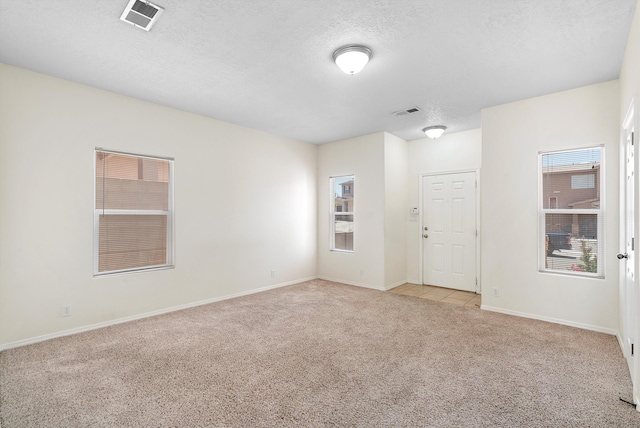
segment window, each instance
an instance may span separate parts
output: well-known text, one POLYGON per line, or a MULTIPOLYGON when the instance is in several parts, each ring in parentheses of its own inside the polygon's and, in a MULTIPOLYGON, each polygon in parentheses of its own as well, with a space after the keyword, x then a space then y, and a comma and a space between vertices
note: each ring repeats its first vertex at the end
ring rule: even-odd
POLYGON ((595 188, 595 174, 584 174, 580 175, 571 175, 571 189, 591 189, 595 188))
POLYGON ((604 246, 603 234, 604 226, 604 196, 602 182, 603 151, 601 147, 567 151, 540 153, 539 237, 540 241, 539 258, 539 270, 600 277, 604 276, 604 264, 597 261, 603 260, 604 246))
POLYGON ((94 254, 94 276, 107 274, 173 267, 173 159, 159 158, 114 152, 96 149, 95 154, 94 254))
POLYGON ((353 252, 354 220, 354 175, 334 177, 330 178, 331 204, 331 230, 330 249, 333 251, 340 251, 353 252))

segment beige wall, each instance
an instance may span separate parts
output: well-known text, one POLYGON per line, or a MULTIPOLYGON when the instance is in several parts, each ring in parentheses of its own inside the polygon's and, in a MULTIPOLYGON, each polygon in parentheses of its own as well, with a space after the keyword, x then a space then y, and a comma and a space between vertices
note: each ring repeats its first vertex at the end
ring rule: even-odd
POLYGON ((402 284, 406 282, 407 275, 406 268, 407 251, 406 242, 406 227, 408 208, 408 190, 407 186, 408 172, 408 146, 407 142, 389 133, 385 133, 384 157, 385 161, 385 217, 384 221, 385 265, 385 275, 384 288, 389 289, 402 284))
POLYGON ((633 97, 640 95, 640 0, 636 6, 632 24, 628 39, 619 79, 620 84, 621 120, 625 115, 633 97))
POLYGON ((619 327, 617 292, 618 215, 612 213, 618 202, 617 149, 620 121, 632 100, 640 91, 640 11, 637 7, 619 82, 610 82, 483 110, 483 129, 443 135, 439 140, 421 139, 407 143, 387 133, 363 136, 318 147, 148 103, 0 64, 0 348, 141 316, 319 276, 383 290, 405 279, 420 284, 421 250, 419 217, 408 214, 411 207, 420 207, 420 175, 480 169, 483 303, 487 308, 612 332, 619 327), (93 279, 93 153, 94 147, 175 158, 176 269, 93 279), (606 145, 607 239, 606 279, 601 280, 537 273, 537 151, 584 147, 601 143, 606 145), (329 177, 354 173, 358 186, 354 254, 328 252, 329 177), (72 305, 72 317, 61 317, 62 305, 72 305), (522 243, 522 252, 508 251, 514 241, 522 243), (492 296, 492 287, 499 287, 499 297, 492 296))
POLYGON ((318 277, 334 280, 349 284, 384 290, 406 282, 406 243, 407 177, 408 149, 407 142, 388 133, 383 132, 318 146, 318 277), (355 174, 355 178, 353 253, 330 251, 329 206, 331 199, 329 184, 330 177, 355 174))
POLYGON ((420 215, 410 215, 408 209, 415 207, 422 211, 420 191, 420 183, 422 174, 434 174, 479 169, 482 164, 482 136, 480 128, 468 131, 455 133, 448 133, 435 140, 425 138, 408 142, 408 173, 407 182, 408 196, 408 207, 405 213, 407 220, 407 280, 412 283, 421 284, 422 280, 421 276, 422 236, 420 221, 420 215))
POLYGON ((385 283, 384 264, 385 179, 384 171, 385 165, 384 154, 385 136, 383 132, 318 146, 318 244, 317 249, 318 277, 335 280, 350 284, 379 289, 383 289, 385 283), (330 177, 348 175, 355 175, 354 186, 354 252, 350 253, 329 251, 330 234, 329 223, 331 197, 329 185, 330 177))
POLYGON ((616 334, 618 326, 618 262, 615 256, 618 250, 619 154, 619 89, 618 80, 489 108, 482 111, 481 233, 483 308, 519 315, 530 316, 616 334), (538 152, 597 146, 604 144, 604 167, 605 199, 601 201, 607 211, 605 219, 605 279, 598 279, 538 272, 538 152), (493 288, 497 288, 498 296, 493 296, 493 288))
POLYGON ((0 348, 32 340, 165 310, 310 278, 316 276, 316 146, 193 115, 5 65, 0 65, 0 348), (175 158, 175 269, 93 279, 93 203, 94 151, 96 147, 114 150, 175 158), (72 306, 72 316, 61 317, 63 304, 72 306))

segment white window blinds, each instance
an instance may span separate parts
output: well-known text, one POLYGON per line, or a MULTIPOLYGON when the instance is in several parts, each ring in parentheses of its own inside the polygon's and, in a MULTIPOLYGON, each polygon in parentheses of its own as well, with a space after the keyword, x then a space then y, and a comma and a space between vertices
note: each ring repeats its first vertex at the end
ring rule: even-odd
POLYGON ((173 262, 173 201, 172 188, 173 160, 106 151, 97 149, 95 153, 94 266, 94 275, 140 270, 172 266, 173 262))

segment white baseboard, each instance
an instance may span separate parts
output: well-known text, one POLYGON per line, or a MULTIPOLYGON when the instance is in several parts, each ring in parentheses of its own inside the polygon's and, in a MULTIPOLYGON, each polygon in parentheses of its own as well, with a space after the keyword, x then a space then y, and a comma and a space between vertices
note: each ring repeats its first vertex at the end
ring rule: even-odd
MULTIPOLYGON (((136 320, 199 306, 279 288, 312 280, 319 279, 381 291, 385 291, 411 281, 401 281, 386 287, 379 287, 369 284, 326 277, 310 277, 268 286, 204 300, 171 307, 94 324, 61 331, 8 343, 0 345, 0 351, 28 345, 48 340, 71 335, 136 320)), ((499 313, 544 321, 599 332, 616 336, 621 349, 624 349, 622 340, 617 330, 559 319, 541 316, 484 305, 480 309, 499 313)))
POLYGON ((621 337, 619 332, 615 334, 619 345, 624 355, 624 343, 622 338, 621 337))
POLYGON ((333 279, 326 277, 318 277, 321 279, 339 283, 377 290, 382 291, 387 291, 404 284, 408 281, 401 281, 385 286, 375 286, 368 284, 342 280, 338 279, 333 279))
POLYGON ((384 287, 383 288, 384 291, 387 291, 404 284, 408 282, 409 281, 403 280, 405 281, 400 281, 384 287))
POLYGON ((232 294, 171 307, 144 313, 93 324, 30 338, 4 344, 0 345, 0 351, 28 345, 48 340, 94 330, 114 325, 154 316, 208 304, 266 291, 315 279, 318 277, 307 278, 276 284, 232 294))
POLYGON ((382 291, 386 291, 384 287, 380 287, 365 283, 362 283, 340 279, 333 278, 321 276, 318 279, 345 284, 371 289, 382 291))
POLYGON ((509 310, 485 305, 481 305, 481 309, 494 312, 526 318, 549 322, 598 332, 612 335, 618 337, 618 331, 616 330, 597 326, 581 323, 560 319, 550 317, 546 317, 532 314, 509 310))

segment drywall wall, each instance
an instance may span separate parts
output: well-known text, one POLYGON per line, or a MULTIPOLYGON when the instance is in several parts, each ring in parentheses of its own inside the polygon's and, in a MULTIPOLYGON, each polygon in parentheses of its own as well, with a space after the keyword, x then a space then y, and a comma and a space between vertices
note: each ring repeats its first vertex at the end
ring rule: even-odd
POLYGON ((621 118, 623 119, 629 105, 633 97, 640 94, 640 0, 636 6, 634 15, 628 39, 619 79, 620 85, 621 118))
POLYGON ((385 236, 384 232, 385 222, 385 177, 384 172, 385 164, 384 155, 385 133, 378 133, 318 146, 318 260, 318 277, 334 280, 345 283, 379 289, 383 289, 385 285, 385 236), (330 251, 330 214, 331 192, 329 185, 330 177, 355 174, 354 193, 354 252, 330 251))
POLYGON ((616 256, 618 249, 619 157, 619 89, 618 80, 599 84, 489 108, 482 110, 481 229, 481 280, 483 292, 483 308, 549 320, 612 333, 618 332, 618 263, 616 256), (605 147, 605 215, 605 279, 599 279, 538 272, 538 151, 562 150, 601 145, 605 147), (491 292, 496 287, 498 296, 491 292))
POLYGON ((385 207, 384 230, 385 258, 385 273, 384 288, 389 289, 402 284, 406 282, 406 259, 407 255, 406 230, 408 207, 407 203, 408 193, 407 185, 408 173, 408 142, 386 132, 384 136, 385 188, 385 207))
POLYGON ((422 235, 420 221, 420 215, 410 215, 408 211, 411 207, 417 208, 422 212, 420 192, 421 175, 480 169, 481 165, 482 134, 480 129, 476 129, 457 133, 445 134, 437 140, 426 138, 408 142, 409 157, 408 168, 408 205, 406 213, 407 223, 407 280, 412 283, 422 284, 421 269, 422 262, 421 257, 422 235))
POLYGON ((12 346, 36 338, 170 308, 248 292, 316 276, 316 156, 318 147, 198 116, 0 64, 0 347, 12 346), (175 158, 175 268, 144 273, 92 278, 94 147, 175 158), (72 316, 62 318, 62 305, 72 306, 72 316))

